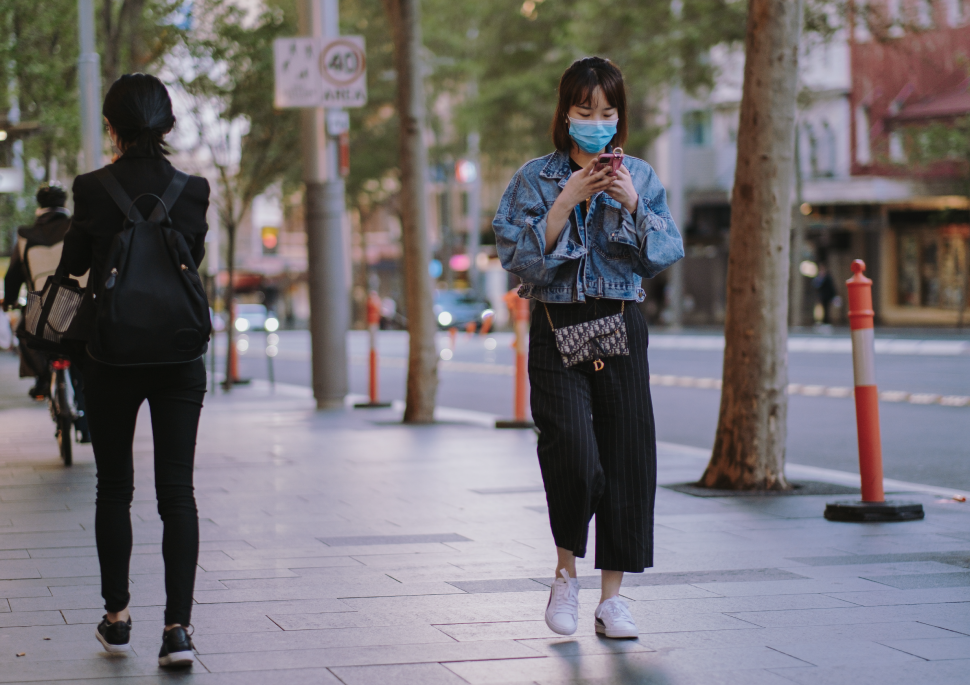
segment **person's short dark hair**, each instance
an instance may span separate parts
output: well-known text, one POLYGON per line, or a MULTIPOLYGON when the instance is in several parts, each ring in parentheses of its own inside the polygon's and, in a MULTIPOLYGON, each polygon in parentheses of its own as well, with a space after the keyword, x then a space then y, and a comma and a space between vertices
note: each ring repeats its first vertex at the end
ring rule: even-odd
POLYGON ((132 147, 137 147, 157 158, 169 154, 163 137, 174 128, 176 120, 172 110, 172 104, 168 91, 162 82, 154 76, 140 73, 123 75, 112 84, 105 97, 102 112, 116 133, 123 152, 132 147))
POLYGON ((628 131, 625 90, 622 73, 616 65, 609 60, 595 56, 578 59, 562 74, 558 90, 558 104, 551 128, 552 139, 557 149, 567 153, 571 150, 572 142, 569 132, 568 110, 575 105, 589 104, 594 90, 597 86, 601 87, 607 102, 618 111, 617 131, 610 145, 622 147, 626 142, 628 131))
POLYGON ((45 184, 38 189, 35 196, 39 207, 44 209, 52 208, 65 207, 67 200, 67 194, 63 187, 57 184, 45 184))

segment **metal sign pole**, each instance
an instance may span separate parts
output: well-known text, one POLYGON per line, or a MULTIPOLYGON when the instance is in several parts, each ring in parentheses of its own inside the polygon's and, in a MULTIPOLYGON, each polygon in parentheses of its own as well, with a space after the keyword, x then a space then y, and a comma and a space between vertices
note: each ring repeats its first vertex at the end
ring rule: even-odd
MULTIPOLYGON (((344 200, 344 182, 338 171, 339 155, 337 140, 328 134, 326 109, 319 107, 304 109, 302 113, 302 131, 304 152, 305 216, 308 245, 308 270, 310 294, 310 329, 311 333, 313 390, 318 409, 342 407, 348 389, 346 338, 350 319, 349 296, 343 226, 344 200)), ((302 34, 318 38, 339 36, 338 0, 306 0, 301 23, 302 34)))
POLYGON ((83 172, 89 172, 102 167, 102 140, 100 107, 101 103, 100 60, 95 48, 94 11, 93 0, 78 0, 80 55, 78 61, 78 78, 80 93, 81 127, 83 151, 83 172))

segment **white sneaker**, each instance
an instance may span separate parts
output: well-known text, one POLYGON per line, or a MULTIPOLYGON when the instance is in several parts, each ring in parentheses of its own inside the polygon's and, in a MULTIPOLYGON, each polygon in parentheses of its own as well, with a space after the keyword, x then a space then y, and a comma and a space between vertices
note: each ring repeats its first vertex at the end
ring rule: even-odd
POLYGON ((579 584, 577 578, 570 578, 566 569, 560 571, 562 577, 555 580, 551 587, 550 596, 545 613, 545 620, 548 627, 557 634, 564 635, 572 635, 577 629, 578 617, 579 584))
POLYGON ((626 604, 618 597, 613 597, 599 604, 594 614, 595 618, 595 628, 596 632, 610 638, 638 638, 638 630, 633 618, 626 604))

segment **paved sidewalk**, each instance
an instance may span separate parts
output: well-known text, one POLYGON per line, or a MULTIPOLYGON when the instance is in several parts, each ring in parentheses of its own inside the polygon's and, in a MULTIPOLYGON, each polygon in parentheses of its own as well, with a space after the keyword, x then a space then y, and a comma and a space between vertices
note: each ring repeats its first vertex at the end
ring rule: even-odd
MULTIPOLYGON (((156 660, 164 604, 160 535, 152 484, 150 427, 144 410, 136 438, 135 551, 132 561, 133 654, 121 658, 104 655, 92 633, 103 612, 93 531, 94 468, 90 450, 77 445, 75 467, 60 467, 45 408, 30 406, 0 410, 0 682, 105 682, 276 683, 628 683, 687 684, 966 683, 970 669, 970 506, 915 493, 928 512, 923 522, 881 525, 836 524, 822 520, 826 496, 699 498, 661 488, 658 494, 656 569, 630 577, 623 590, 642 633, 637 641, 612 641, 594 636, 592 621, 599 585, 590 559, 582 561, 581 626, 573 638, 554 636, 542 622, 554 557, 532 432, 496 431, 468 421, 413 428, 399 425, 394 410, 314 412, 304 390, 258 386, 208 398, 200 432, 196 478, 202 541, 193 618, 199 660, 191 676, 160 674, 156 660)), ((660 451, 660 483, 696 480, 706 460, 699 450, 664 444, 660 451)))

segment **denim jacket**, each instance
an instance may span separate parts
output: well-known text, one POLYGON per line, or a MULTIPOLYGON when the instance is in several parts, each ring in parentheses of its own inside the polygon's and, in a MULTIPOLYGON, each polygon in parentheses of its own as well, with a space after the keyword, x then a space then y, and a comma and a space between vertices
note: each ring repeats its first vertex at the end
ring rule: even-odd
POLYGON ((550 303, 585 301, 586 296, 623 300, 644 300, 641 279, 653 277, 684 256, 682 239, 666 204, 666 192, 651 166, 641 159, 625 156, 623 163, 631 174, 634 187, 640 197, 635 216, 603 191, 593 195, 586 221, 577 206, 551 251, 546 255, 546 216, 571 175, 568 155, 560 150, 527 163, 518 170, 502 197, 493 225, 497 240, 498 255, 504 268, 521 279, 520 296, 550 303))

